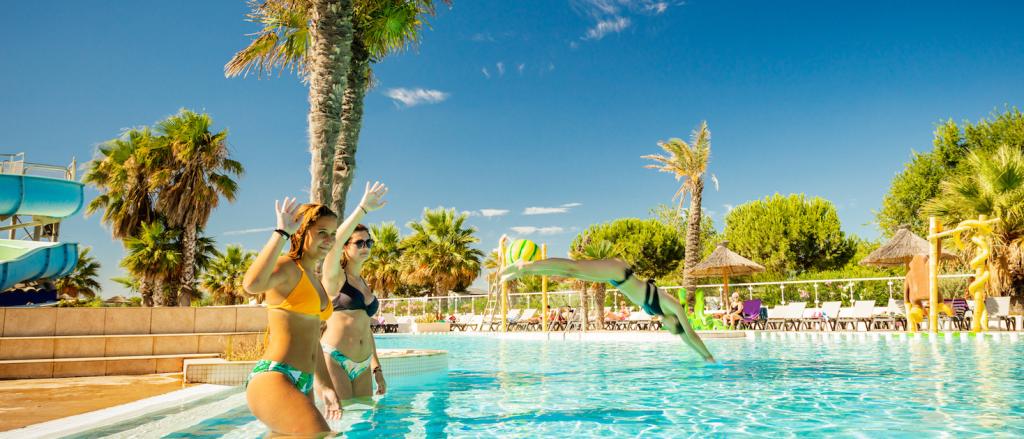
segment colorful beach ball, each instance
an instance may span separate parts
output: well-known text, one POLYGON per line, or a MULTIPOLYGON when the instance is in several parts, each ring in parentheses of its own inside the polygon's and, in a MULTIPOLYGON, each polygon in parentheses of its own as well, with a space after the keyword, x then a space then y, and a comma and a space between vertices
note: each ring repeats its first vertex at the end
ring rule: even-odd
POLYGON ((524 239, 520 239, 515 241, 507 248, 505 262, 507 264, 513 264, 520 260, 529 261, 535 261, 539 259, 541 255, 540 248, 537 244, 529 240, 524 239))

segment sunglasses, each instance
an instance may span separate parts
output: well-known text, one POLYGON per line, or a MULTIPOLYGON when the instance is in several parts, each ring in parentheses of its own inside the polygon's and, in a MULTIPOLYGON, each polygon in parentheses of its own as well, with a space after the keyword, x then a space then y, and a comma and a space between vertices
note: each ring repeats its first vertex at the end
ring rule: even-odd
POLYGON ((359 239, 361 240, 347 242, 347 244, 353 244, 359 249, 365 248, 370 249, 372 248, 375 242, 373 239, 359 239))

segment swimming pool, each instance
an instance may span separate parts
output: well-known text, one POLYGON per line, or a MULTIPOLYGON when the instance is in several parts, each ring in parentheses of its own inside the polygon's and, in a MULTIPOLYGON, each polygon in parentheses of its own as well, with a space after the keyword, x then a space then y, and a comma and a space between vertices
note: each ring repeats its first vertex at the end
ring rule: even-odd
MULTIPOLYGON (((553 435, 571 437, 789 436, 1024 436, 1024 380, 1019 379, 1024 343, 1003 338, 909 338, 860 334, 849 337, 795 337, 771 339, 766 336, 707 341, 721 363, 707 366, 678 342, 641 343, 509 340, 469 336, 383 336, 377 342, 379 347, 440 349, 449 351, 449 373, 394 383, 375 408, 350 409, 335 427, 350 437, 536 437, 553 435)), ((266 431, 248 412, 242 389, 232 389, 161 413, 82 434, 74 437, 136 436, 156 433, 165 437, 257 437, 266 431)))

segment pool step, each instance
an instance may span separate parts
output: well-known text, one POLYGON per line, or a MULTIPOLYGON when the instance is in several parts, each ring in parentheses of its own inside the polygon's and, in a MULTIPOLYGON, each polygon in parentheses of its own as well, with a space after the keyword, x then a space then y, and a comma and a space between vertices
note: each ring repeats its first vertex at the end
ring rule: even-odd
POLYGON ((87 376, 118 375, 133 375, 181 372, 185 359, 216 358, 221 355, 217 353, 197 353, 195 354, 135 355, 124 356, 59 358, 0 360, 0 379, 55 378, 87 376))

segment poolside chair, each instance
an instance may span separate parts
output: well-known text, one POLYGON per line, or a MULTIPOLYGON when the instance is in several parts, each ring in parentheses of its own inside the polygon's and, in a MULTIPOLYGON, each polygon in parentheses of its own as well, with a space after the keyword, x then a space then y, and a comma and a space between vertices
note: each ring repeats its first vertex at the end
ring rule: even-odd
POLYGON ((653 321, 652 316, 643 311, 639 311, 630 314, 630 315, 626 320, 626 329, 633 330, 647 330, 651 328, 653 321))
POLYGON ((799 330, 801 326, 801 322, 804 317, 804 313, 807 303, 805 302, 797 302, 795 303, 791 303, 787 314, 784 318, 783 325, 784 330, 790 329, 795 330, 799 330))
POLYGON ((774 307, 767 310, 767 317, 764 328, 773 330, 784 329, 786 321, 791 316, 790 309, 793 305, 793 303, 783 305, 777 305, 774 307))
POLYGON ((997 328, 1001 329, 1005 323, 1006 331, 1016 330, 1016 322, 1013 317, 1009 316, 1011 296, 999 296, 997 297, 987 297, 985 305, 990 321, 995 321, 997 324, 997 328))
POLYGON ((815 325, 819 331, 824 331, 826 327, 834 331, 835 329, 835 322, 842 304, 840 301, 833 301, 829 302, 824 302, 822 305, 820 314, 816 316, 804 318, 800 321, 809 330, 814 329, 815 325))
POLYGON ((512 330, 516 330, 520 329, 524 330, 528 330, 531 325, 530 319, 532 319, 536 313, 536 309, 531 308, 524 310, 513 322, 510 318, 510 323, 509 328, 512 330))
POLYGON ((940 327, 944 326, 948 329, 964 330, 970 327, 965 325, 966 320, 965 315, 969 308, 966 299, 960 298, 945 301, 953 309, 954 315, 948 315, 944 313, 939 314, 939 323, 940 327))
POLYGON ((856 301, 848 314, 841 314, 835 323, 841 328, 845 330, 848 324, 852 330, 856 331, 860 323, 864 323, 866 330, 870 331, 873 318, 874 304, 874 300, 863 300, 861 301, 856 301))
POLYGON ((763 328, 764 322, 761 318, 760 313, 762 303, 760 299, 756 299, 752 300, 743 301, 743 308, 741 312, 741 320, 736 323, 737 329, 745 329, 743 328, 756 329, 759 325, 763 328))

